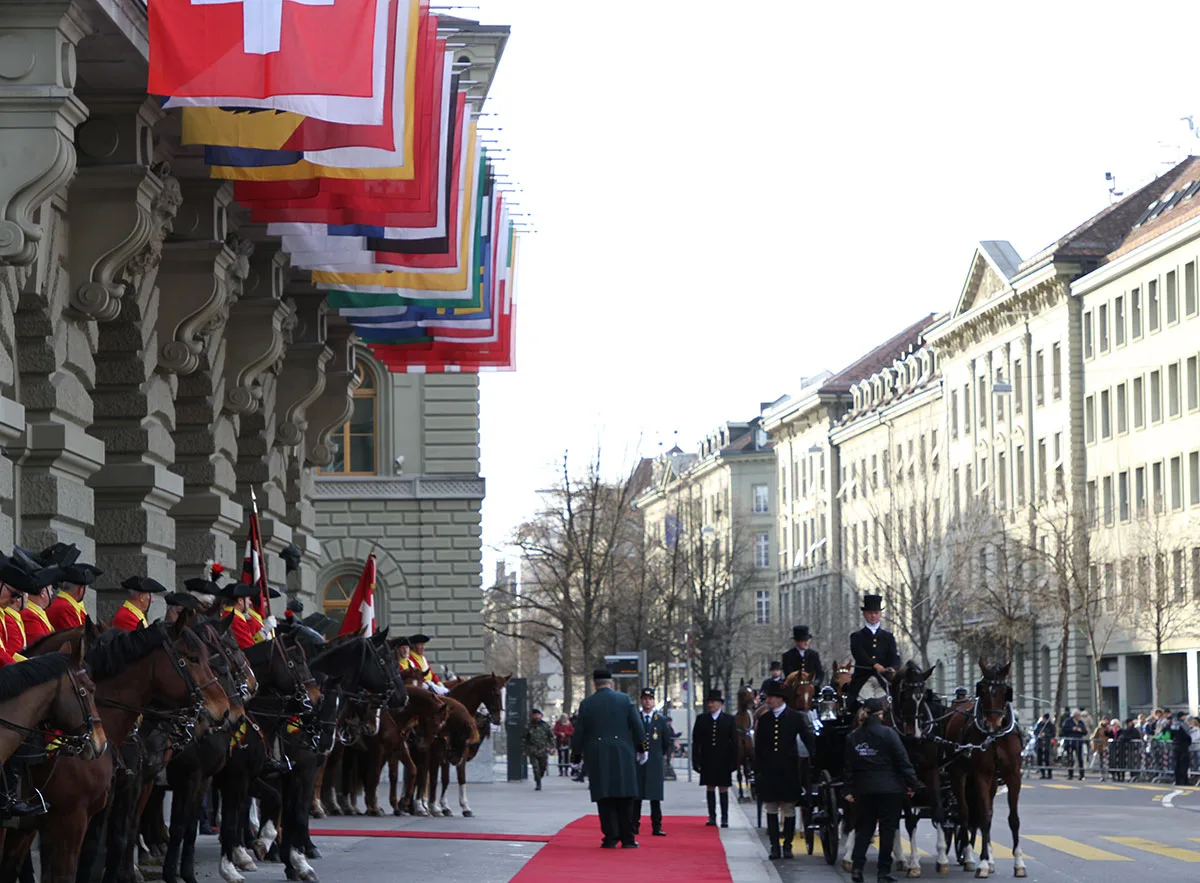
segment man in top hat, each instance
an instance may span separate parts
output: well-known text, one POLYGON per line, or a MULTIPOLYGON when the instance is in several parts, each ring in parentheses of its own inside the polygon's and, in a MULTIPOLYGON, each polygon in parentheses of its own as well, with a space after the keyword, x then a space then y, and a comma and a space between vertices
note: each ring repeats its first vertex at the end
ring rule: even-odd
POLYGON ((761 695, 765 695, 769 684, 774 683, 784 685, 783 663, 779 661, 771 661, 769 664, 769 675, 763 682, 759 691, 761 695))
POLYGON ((819 688, 824 679, 824 671, 818 651, 808 648, 811 637, 810 628, 806 625, 798 625, 793 627, 793 640, 794 646, 783 654, 783 675, 784 679, 793 672, 798 671, 811 674, 814 686, 819 688))
POLYGON ((815 750, 815 734, 808 716, 787 706, 784 687, 781 683, 769 682, 765 689, 768 711, 759 717, 754 733, 756 786, 766 812, 771 859, 793 858, 792 840, 795 834, 795 807, 801 796, 800 757, 813 757, 815 750))
POLYGON ((855 701, 863 685, 875 674, 888 679, 900 665, 900 657, 896 641, 892 633, 881 627, 882 611, 882 596, 875 594, 866 594, 861 608, 864 621, 864 627, 850 635, 850 647, 856 669, 846 691, 847 697, 855 701))
POLYGON ((664 798, 665 766, 672 754, 673 735, 665 715, 655 710, 656 701, 654 691, 648 687, 641 691, 640 696, 642 726, 646 734, 648 751, 646 762, 637 767, 639 795, 634 804, 633 834, 639 834, 643 800, 649 800, 652 829, 652 836, 666 836, 663 830, 663 816, 661 804, 664 798))
POLYGON ((450 691, 441 684, 439 677, 433 671, 425 656, 425 646, 432 638, 422 633, 417 633, 409 637, 410 645, 409 659, 412 665, 421 673, 423 681, 427 687, 437 693, 444 695, 450 691))
POLYGON ((167 594, 167 588, 152 578, 136 576, 131 576, 121 583, 121 587, 126 590, 128 597, 112 618, 111 627, 125 631, 134 631, 147 627, 146 615, 154 594, 167 594))
POLYGON ((579 708, 578 719, 572 739, 573 750, 583 754, 587 770, 591 799, 596 803, 603 837, 601 847, 612 849, 619 843, 625 848, 638 848, 632 829, 633 821, 632 803, 638 795, 637 764, 646 762, 645 745, 646 735, 634 705, 628 696, 614 690, 612 674, 607 669, 593 671, 594 692, 583 700, 579 708))
POLYGON ((737 768, 736 727, 734 717, 723 711, 724 699, 719 689, 711 689, 707 695, 706 702, 707 713, 699 716, 694 725, 691 741, 693 770, 700 774, 700 785, 707 790, 708 826, 716 826, 717 791, 719 791, 721 814, 721 827, 728 827, 729 790, 733 771, 737 768))
POLYGON ((865 724, 850 733, 846 742, 844 766, 845 799, 854 804, 857 811, 857 821, 852 859, 852 883, 862 883, 867 849, 871 845, 877 822, 879 827, 879 853, 877 877, 879 883, 895 883, 896 878, 890 874, 894 842, 899 823, 905 795, 911 796, 920 783, 897 730, 883 724, 883 714, 888 704, 883 699, 871 698, 864 703, 867 714, 865 724))

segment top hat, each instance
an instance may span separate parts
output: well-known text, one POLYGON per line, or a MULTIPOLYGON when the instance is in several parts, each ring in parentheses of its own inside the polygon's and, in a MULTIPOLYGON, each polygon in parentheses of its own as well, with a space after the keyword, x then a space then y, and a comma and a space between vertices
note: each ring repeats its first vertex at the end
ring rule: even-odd
POLYGON ((778 681, 772 680, 767 682, 763 693, 767 696, 785 697, 784 685, 778 681))
POLYGON ((612 680, 612 673, 607 669, 595 669, 593 672, 593 681, 612 680))
POLYGON ((793 627, 792 636, 794 641, 806 641, 811 639, 811 633, 808 625, 797 625, 793 627))
POLYGON ((179 607, 195 611, 199 611, 203 606, 199 598, 188 592, 173 592, 166 595, 164 599, 167 605, 179 607))
POLYGON ((883 599, 881 595, 875 594, 866 594, 863 598, 863 603, 861 609, 863 612, 878 611, 882 611, 882 603, 883 599))
POLYGON ((778 661, 771 661, 769 665, 769 670, 773 671, 782 669, 782 663, 778 661))
POLYGON ((166 594, 169 590, 159 582, 151 578, 133 575, 129 577, 121 583, 121 588, 127 591, 132 592, 151 594, 166 594))
POLYGON ((640 697, 645 697, 654 698, 655 694, 653 689, 648 687, 642 689, 640 693, 640 697))
POLYGON ((882 713, 886 708, 886 702, 880 698, 871 698, 866 700, 863 704, 866 710, 870 714, 875 714, 882 713))
POLYGON ((715 688, 710 690, 709 690, 705 701, 714 701, 722 703, 725 701, 720 689, 715 688))
POLYGON ((432 639, 430 637, 422 633, 419 632, 408 637, 412 644, 427 643, 432 639))

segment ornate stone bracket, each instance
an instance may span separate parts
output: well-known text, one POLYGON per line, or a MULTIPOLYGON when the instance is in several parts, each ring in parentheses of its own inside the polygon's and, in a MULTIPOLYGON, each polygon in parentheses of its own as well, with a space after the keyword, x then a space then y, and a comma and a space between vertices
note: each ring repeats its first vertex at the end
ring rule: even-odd
POLYGON ((251 279, 246 282, 247 292, 230 308, 230 320, 225 331, 226 339, 225 371, 227 385, 223 408, 231 413, 250 414, 257 410, 260 404, 256 383, 259 377, 282 361, 296 322, 294 311, 290 305, 280 301, 283 275, 287 264, 286 254, 275 252, 255 256, 251 263, 251 279))
POLYGON ((0 265, 26 266, 33 263, 45 231, 32 219, 40 206, 69 182, 77 166, 72 134, 88 113, 74 93, 76 69, 75 46, 91 30, 82 12, 72 4, 60 2, 22 3, 0 3, 4 24, 0 42, 0 138, 4 159, 0 169, 0 265))
POLYGON ((353 405, 353 394, 359 382, 355 369, 353 347, 355 340, 352 330, 348 325, 330 323, 326 344, 333 355, 325 374, 325 385, 320 395, 306 407, 305 414, 307 425, 305 458, 307 462, 318 467, 324 467, 332 463, 334 454, 330 439, 331 434, 349 419, 353 405))
POLYGON ((325 387, 325 368, 334 353, 322 343, 295 344, 288 350, 279 379, 276 395, 276 411, 278 418, 275 434, 275 445, 294 446, 301 444, 307 427, 306 410, 321 394, 325 387))

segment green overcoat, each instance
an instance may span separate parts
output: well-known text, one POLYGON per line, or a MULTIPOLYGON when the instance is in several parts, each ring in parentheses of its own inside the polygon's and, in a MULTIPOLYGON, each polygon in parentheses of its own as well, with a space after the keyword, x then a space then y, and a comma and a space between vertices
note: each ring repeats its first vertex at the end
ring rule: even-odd
POLYGON ((646 737, 639 714, 629 696, 609 688, 601 688, 583 700, 579 708, 578 719, 573 736, 573 749, 584 757, 589 784, 590 795, 593 801, 608 798, 637 798, 639 793, 636 757, 638 751, 643 750, 646 737))

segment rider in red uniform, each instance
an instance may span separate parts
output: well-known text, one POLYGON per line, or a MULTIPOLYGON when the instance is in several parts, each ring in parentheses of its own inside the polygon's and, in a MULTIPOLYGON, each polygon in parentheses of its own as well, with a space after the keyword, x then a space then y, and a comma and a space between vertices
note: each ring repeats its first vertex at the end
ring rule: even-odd
POLYGON ((152 578, 147 577, 131 576, 120 585, 128 592, 128 597, 112 618, 111 627, 125 631, 134 631, 146 627, 146 612, 149 608, 152 596, 156 594, 167 594, 167 588, 152 578))

